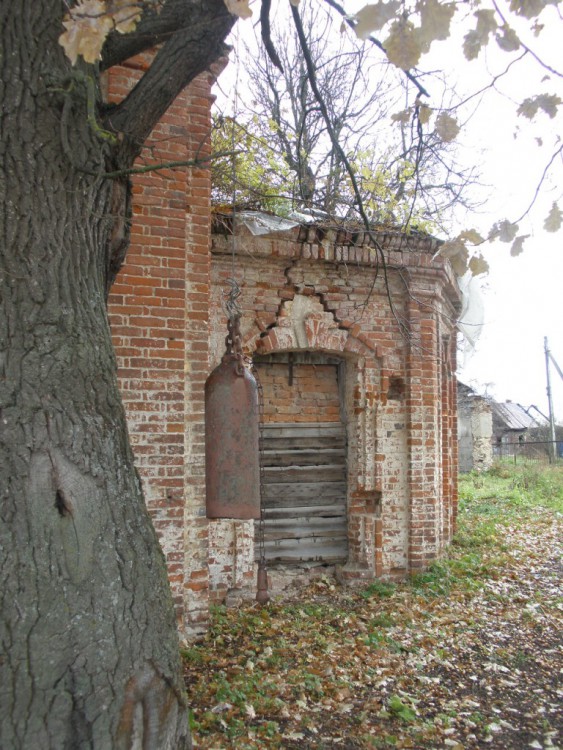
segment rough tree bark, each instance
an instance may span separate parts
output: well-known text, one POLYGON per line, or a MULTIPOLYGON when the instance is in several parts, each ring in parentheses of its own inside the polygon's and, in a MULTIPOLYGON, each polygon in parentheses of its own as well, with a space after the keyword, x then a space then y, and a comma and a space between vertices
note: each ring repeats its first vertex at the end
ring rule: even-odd
POLYGON ((105 178, 107 172, 130 167, 146 136, 181 89, 223 53, 223 40, 233 22, 221 0, 173 0, 129 36, 109 38, 102 66, 70 65, 58 43, 64 6, 62 0, 20 0, 0 3, 1 184, 0 281, 0 748, 69 750, 99 748, 182 749, 190 744, 175 625, 164 560, 145 507, 128 440, 106 313, 106 293, 127 249, 129 190, 127 178, 105 178), (101 71, 156 43, 163 43, 150 70, 129 98, 109 111, 104 111, 99 97, 101 71))

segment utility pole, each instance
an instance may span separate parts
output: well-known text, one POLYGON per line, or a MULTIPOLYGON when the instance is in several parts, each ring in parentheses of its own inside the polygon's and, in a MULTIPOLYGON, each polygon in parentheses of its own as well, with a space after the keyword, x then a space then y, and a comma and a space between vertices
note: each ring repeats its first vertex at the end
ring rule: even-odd
POLYGON ((550 376, 550 362, 551 356, 548 344, 548 339, 544 336, 544 345, 546 366, 547 392, 551 440, 551 461, 555 463, 557 456, 557 451, 555 425, 555 420, 553 406, 551 385, 550 376))

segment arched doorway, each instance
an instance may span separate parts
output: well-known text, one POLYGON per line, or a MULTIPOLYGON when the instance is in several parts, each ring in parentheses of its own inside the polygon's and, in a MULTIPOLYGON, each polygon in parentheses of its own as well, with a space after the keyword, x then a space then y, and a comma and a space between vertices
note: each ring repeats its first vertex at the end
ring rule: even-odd
POLYGON ((264 417, 262 463, 263 467, 265 520, 264 525, 265 554, 268 565, 308 567, 346 563, 348 556, 347 523, 347 451, 346 418, 343 395, 346 363, 343 359, 325 354, 306 351, 292 351, 255 356, 254 361, 264 393, 264 417))

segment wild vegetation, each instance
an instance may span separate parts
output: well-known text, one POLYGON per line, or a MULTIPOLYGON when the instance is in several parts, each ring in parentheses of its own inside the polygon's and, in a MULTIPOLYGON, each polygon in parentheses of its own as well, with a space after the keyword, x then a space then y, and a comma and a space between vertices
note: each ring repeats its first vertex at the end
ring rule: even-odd
POLYGON ((211 629, 202 642, 183 651, 195 748, 438 748, 547 748, 560 746, 562 727, 560 708, 562 690, 557 682, 561 656, 561 549, 563 510, 563 468, 497 466, 486 474, 472 474, 462 477, 458 533, 447 557, 405 583, 377 582, 358 592, 344 591, 326 575, 294 599, 259 607, 251 603, 237 610, 216 608, 211 629))

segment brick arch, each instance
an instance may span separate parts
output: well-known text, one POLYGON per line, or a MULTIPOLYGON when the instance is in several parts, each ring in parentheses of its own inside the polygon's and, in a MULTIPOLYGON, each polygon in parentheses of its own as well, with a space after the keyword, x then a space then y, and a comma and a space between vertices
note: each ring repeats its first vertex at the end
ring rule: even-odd
POLYGON ((340 354, 347 353, 377 359, 381 365, 381 354, 378 346, 372 344, 369 337, 363 332, 359 324, 348 321, 338 322, 333 313, 327 312, 317 296, 296 294, 293 298, 283 302, 276 317, 272 315, 267 326, 263 318, 257 316, 252 327, 244 337, 244 347, 247 352, 255 352, 259 354, 265 354, 276 351, 297 350, 322 351, 340 354))

